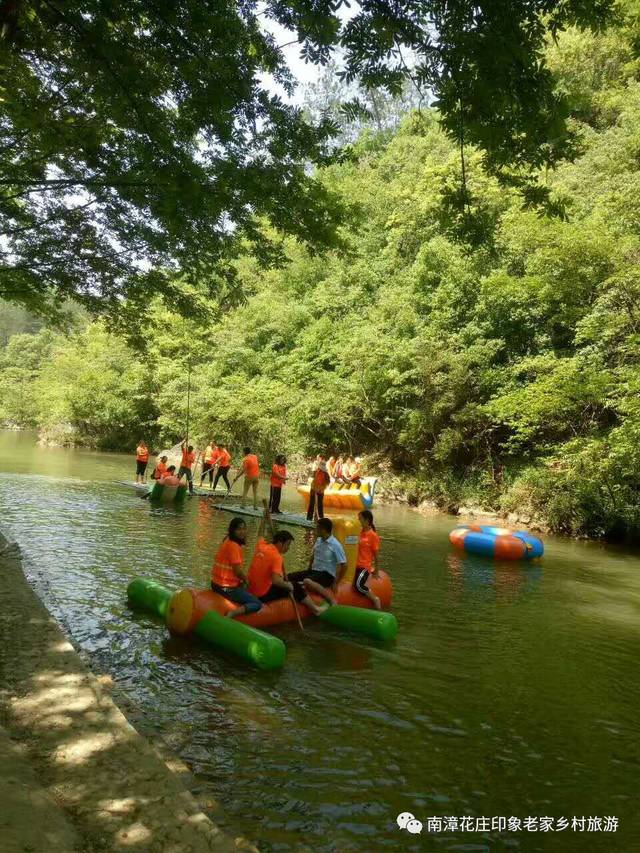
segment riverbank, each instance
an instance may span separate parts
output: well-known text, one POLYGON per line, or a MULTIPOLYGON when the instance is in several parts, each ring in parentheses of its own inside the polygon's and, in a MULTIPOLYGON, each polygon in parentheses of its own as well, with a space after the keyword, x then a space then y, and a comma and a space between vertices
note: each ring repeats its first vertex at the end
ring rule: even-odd
POLYGON ((130 725, 109 694, 111 678, 91 673, 25 578, 19 547, 0 536, 0 593, 3 603, 3 617, 0 621, 0 658, 4 675, 0 690, 0 758, 4 769, 0 795, 3 831, 3 852, 28 850, 85 853, 101 851, 136 851, 140 853, 226 853, 257 850, 243 839, 230 840, 203 812, 182 781, 188 777, 188 768, 176 758, 165 758, 130 725))

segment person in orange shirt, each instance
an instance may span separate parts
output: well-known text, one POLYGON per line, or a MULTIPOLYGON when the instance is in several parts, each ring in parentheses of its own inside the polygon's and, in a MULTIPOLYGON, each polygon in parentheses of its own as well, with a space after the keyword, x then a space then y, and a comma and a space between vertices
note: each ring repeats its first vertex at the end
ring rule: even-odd
POLYGON ((282 488, 287 479, 286 458, 284 455, 280 455, 275 458, 271 473, 270 483, 269 512, 273 514, 280 514, 280 501, 282 488))
POLYGON ((200 486, 202 486, 205 477, 208 473, 209 477, 210 489, 213 488, 214 469, 220 457, 220 451, 216 443, 211 440, 204 451, 200 486))
POLYGON ((241 470, 233 481, 232 486, 244 474, 244 480, 243 493, 240 506, 245 506, 248 493, 250 486, 253 492, 253 509, 257 510, 259 474, 260 474, 258 458, 249 447, 245 447, 241 470))
POLYGON ((160 457, 152 473, 152 479, 159 480, 165 475, 168 469, 166 464, 168 460, 168 456, 164 455, 160 457))
POLYGON ((352 484, 361 485, 361 461, 360 457, 355 457, 352 461, 348 471, 348 482, 352 484))
POLYGON ((176 476, 175 472, 176 470, 175 465, 172 465, 167 468, 165 472, 160 479, 160 483, 164 485, 176 486, 180 485, 180 479, 176 476))
POLYGON ((223 443, 218 445, 219 456, 217 461, 218 463, 218 467, 213 486, 214 492, 217 488, 218 482, 221 476, 227 487, 229 493, 231 490, 231 485, 228 479, 228 473, 230 469, 231 461, 231 456, 223 443))
POLYGON ((186 438, 181 445, 182 454, 180 467, 177 476, 180 481, 184 475, 188 482, 189 492, 192 496, 193 492, 193 480, 192 467, 195 461, 195 456, 194 447, 186 444, 186 438))
POLYGON ((314 474, 311 482, 308 508, 307 515, 307 520, 313 520, 317 500, 317 515, 319 519, 324 517, 323 507, 324 493, 330 481, 330 478, 327 469, 326 463, 321 456, 314 474))
POLYGON ((220 546, 216 554, 211 576, 211 589, 238 606, 227 612, 226 616, 232 618, 249 613, 258 612, 262 607, 262 603, 256 596, 251 594, 246 588, 248 578, 243 568, 243 553, 242 549, 246 540, 246 523, 241 517, 234 517, 229 524, 228 532, 220 546))
POLYGON ((262 500, 265 510, 258 533, 258 540, 248 574, 248 588, 249 592, 259 598, 261 602, 266 603, 288 597, 293 591, 293 584, 287 581, 284 569, 284 555, 289 549, 293 536, 287 531, 274 531, 271 521, 266 500, 262 500), (265 522, 269 525, 271 536, 271 544, 264 537, 265 522))
POLYGON ((138 482, 145 483, 145 474, 149 459, 149 451, 144 441, 140 440, 136 450, 136 483, 138 482))
POLYGON ((377 559, 380 548, 380 538, 376 531, 372 511, 364 510, 357 515, 361 526, 358 547, 358 551, 354 581, 354 589, 372 602, 375 609, 380 611, 381 607, 380 599, 368 588, 368 581, 371 574, 375 578, 379 577, 379 572, 377 559))

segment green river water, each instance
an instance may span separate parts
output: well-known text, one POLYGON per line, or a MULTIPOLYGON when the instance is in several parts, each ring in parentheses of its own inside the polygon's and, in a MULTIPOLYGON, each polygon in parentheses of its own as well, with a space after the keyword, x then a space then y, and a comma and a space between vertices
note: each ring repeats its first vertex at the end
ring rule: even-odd
MULTIPOLYGON (((230 833, 251 838, 262 851, 501 851, 640 851, 640 692, 638 673, 640 645, 640 556, 622 548, 548 538, 545 558, 537 565, 499 563, 454 553, 447 539, 454 518, 424 518, 404 507, 379 507, 375 514, 383 545, 381 563, 394 579, 393 609, 400 624, 397 642, 387 646, 312 623, 303 635, 295 624, 276 629, 289 648, 284 670, 265 674, 190 640, 171 638, 161 623, 127 608, 126 584, 138 574, 174 587, 207 585, 213 553, 231 517, 194 497, 182 509, 154 508, 116 480, 133 479, 133 456, 38 447, 32 434, 0 432, 0 529, 22 545, 28 574, 40 595, 96 672, 110 673, 116 684, 115 697, 137 728, 168 743, 194 771, 198 793, 220 803, 210 814, 230 833), (444 831, 427 834, 427 820, 431 817, 568 817, 567 830, 506 832, 444 831), (573 831, 571 817, 617 817, 618 831, 573 831), (394 818, 407 810, 425 824, 421 835, 399 830, 394 818)), ((289 570, 301 568, 309 556, 310 532, 290 527, 297 539, 286 560, 289 570)), ((283 500, 283 509, 300 508, 293 487, 283 500)), ((249 520, 251 547, 258 523, 249 520)))

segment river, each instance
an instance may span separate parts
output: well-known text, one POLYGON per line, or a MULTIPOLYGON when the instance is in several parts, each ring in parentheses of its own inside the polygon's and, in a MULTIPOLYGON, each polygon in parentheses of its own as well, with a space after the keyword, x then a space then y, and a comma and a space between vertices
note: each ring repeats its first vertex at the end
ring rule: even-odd
MULTIPOLYGON (((115 697, 138 729, 167 742, 194 771, 197 795, 210 799, 210 814, 228 833, 250 837, 262 851, 318 851, 322 853, 416 850, 475 851, 595 851, 629 853, 640 849, 640 820, 637 803, 640 762, 640 558, 618 547, 548 538, 545 557, 538 565, 500 563, 455 553, 446 538, 456 520, 448 517, 424 518, 404 507, 379 507, 375 514, 382 541, 381 565, 392 576, 399 637, 390 647, 310 622, 303 634, 295 624, 276 630, 288 647, 287 665, 279 672, 262 673, 186 638, 171 638, 161 623, 127 608, 125 587, 134 576, 153 578, 171 588, 207 584, 213 552, 231 518, 201 499, 188 500, 184 509, 156 508, 116 481, 132 478, 132 456, 39 447, 28 433, 0 432, 0 528, 23 546, 30 580, 95 671, 110 674, 116 685, 115 697), (554 817, 556 829, 505 833, 454 831, 450 821, 428 836, 426 822, 431 817, 554 817), (571 827, 571 817, 617 817, 618 829, 582 831, 571 827), (395 817, 408 811, 425 824, 421 836, 397 829, 395 817), (569 818, 568 829, 560 829, 559 817, 569 818)), ((286 560, 289 570, 300 569, 309 557, 310 532, 288 527, 297 538, 286 560)), ((283 509, 300 507, 293 487, 284 496, 283 509)), ((249 519, 251 546, 258 525, 249 519)))

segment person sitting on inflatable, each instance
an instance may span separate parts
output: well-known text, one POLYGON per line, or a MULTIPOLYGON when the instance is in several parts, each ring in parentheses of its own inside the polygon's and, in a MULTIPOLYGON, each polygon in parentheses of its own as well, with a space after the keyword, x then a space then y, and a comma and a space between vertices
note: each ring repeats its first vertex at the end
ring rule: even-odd
POLYGON ((324 598, 330 606, 337 604, 332 591, 340 581, 346 570, 347 560, 343 546, 332 534, 333 527, 331 519, 323 518, 318 520, 316 529, 317 537, 307 571, 290 574, 289 579, 294 587, 293 594, 296 601, 305 605, 317 616, 323 611, 311 598, 311 594, 317 594, 324 598))
POLYGON ((246 540, 246 523, 241 517, 234 517, 229 524, 228 532, 217 551, 211 575, 211 589, 239 606, 225 614, 229 619, 248 613, 258 612, 262 607, 262 602, 245 588, 247 581, 247 576, 243 568, 243 554, 242 549, 246 540))
POLYGON ((288 597, 293 591, 293 585, 285 579, 283 555, 287 553, 294 538, 288 531, 275 531, 271 521, 267 501, 263 500, 264 514, 260 524, 257 544, 248 574, 248 591, 265 603, 288 597), (265 524, 268 524, 271 535, 271 545, 264 537, 265 524))
POLYGON ((167 455, 161 456, 154 469, 150 477, 155 480, 161 480, 165 476, 168 469, 166 464, 168 460, 167 455))
POLYGON ((175 465, 170 465, 166 470, 162 477, 159 479, 162 485, 176 486, 180 486, 180 479, 175 475, 176 467, 175 465))
POLYGON ((367 586, 370 574, 376 579, 379 575, 377 559, 380 548, 380 538, 377 534, 372 512, 368 510, 364 510, 357 515, 361 526, 359 539, 355 573, 353 585, 355 590, 371 600, 375 609, 380 611, 381 607, 380 599, 367 586))
POLYGON ((359 485, 361 484, 361 470, 360 457, 356 457, 355 459, 351 459, 351 463, 348 467, 346 478, 348 483, 359 485))

